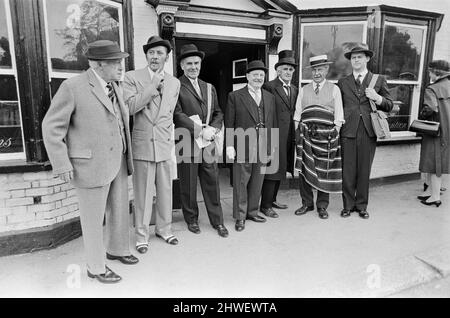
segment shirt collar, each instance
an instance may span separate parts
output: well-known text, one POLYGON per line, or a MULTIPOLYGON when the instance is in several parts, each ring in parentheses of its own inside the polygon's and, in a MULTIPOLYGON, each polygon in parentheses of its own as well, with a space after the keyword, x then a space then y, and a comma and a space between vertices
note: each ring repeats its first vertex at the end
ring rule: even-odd
POLYGON ((368 71, 366 68, 364 71, 360 72, 353 72, 353 77, 354 75, 355 81, 357 79, 359 74, 361 74, 362 78, 361 77, 361 81, 363 81, 368 72, 368 71))
POLYGON ((96 77, 99 81, 104 90, 105 90, 108 83, 100 77, 98 73, 93 69, 92 70, 93 72, 96 77))
POLYGON ((247 85, 249 92, 255 94, 258 92, 261 92, 261 89, 254 89, 252 86, 248 85, 247 85))
MULTIPOLYGON (((322 89, 326 81, 326 79, 324 80, 323 81, 319 83, 319 89, 322 89)), ((312 84, 313 82, 314 89, 317 85, 317 83, 313 81, 312 84)))
MULTIPOLYGON (((149 68, 151 67, 147 67, 148 70, 150 74, 151 79, 153 79, 153 77, 156 72, 153 71, 149 68)), ((164 70, 165 69, 161 70, 162 71, 158 73, 162 75, 164 74, 164 70)))
POLYGON ((194 84, 196 81, 198 85, 198 78, 197 78, 194 80, 186 76, 194 87, 195 87, 194 84))
POLYGON ((290 87, 291 83, 292 82, 290 82, 286 84, 279 76, 278 78, 283 85, 284 87, 286 85, 290 87))

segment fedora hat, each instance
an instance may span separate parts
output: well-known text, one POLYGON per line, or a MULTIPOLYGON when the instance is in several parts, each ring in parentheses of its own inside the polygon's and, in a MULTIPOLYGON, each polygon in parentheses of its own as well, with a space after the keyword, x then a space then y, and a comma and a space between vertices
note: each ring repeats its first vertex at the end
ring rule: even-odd
POLYGON ((305 68, 311 68, 323 65, 328 65, 334 63, 329 61, 327 55, 324 54, 324 55, 313 56, 309 58, 310 65, 305 68))
POLYGON ((201 58, 203 61, 205 54, 203 51, 199 51, 196 46, 197 45, 191 44, 186 44, 181 47, 180 54, 178 58, 179 62, 180 61, 187 57, 192 56, 197 56, 201 58))
POLYGON ((117 43, 109 40, 99 40, 94 42, 89 43, 87 51, 84 55, 90 60, 107 60, 120 59, 125 58, 129 56, 129 54, 121 51, 117 43))
POLYGON ((263 70, 266 74, 268 70, 265 66, 264 63, 260 60, 255 60, 250 62, 249 61, 247 68, 246 73, 248 73, 254 70, 263 70))
POLYGON ((290 65, 295 67, 297 66, 297 62, 296 64, 294 56, 294 51, 290 50, 283 50, 278 53, 279 60, 278 61, 275 65, 275 68, 276 70, 279 65, 286 65, 284 64, 290 65))
POLYGON ((429 63, 428 68, 432 70, 437 70, 443 73, 450 73, 450 63, 444 60, 433 60, 433 61, 429 63))
POLYGON ((169 41, 163 39, 156 35, 154 36, 152 36, 148 39, 147 44, 143 45, 143 50, 145 54, 146 54, 149 49, 158 46, 164 46, 167 48, 167 52, 170 53, 171 49, 171 45, 169 41))
POLYGON ((373 51, 369 50, 368 46, 364 44, 358 44, 349 51, 344 54, 344 56, 348 59, 352 58, 351 57, 351 54, 356 53, 363 53, 370 57, 370 59, 373 55, 374 54, 373 51))

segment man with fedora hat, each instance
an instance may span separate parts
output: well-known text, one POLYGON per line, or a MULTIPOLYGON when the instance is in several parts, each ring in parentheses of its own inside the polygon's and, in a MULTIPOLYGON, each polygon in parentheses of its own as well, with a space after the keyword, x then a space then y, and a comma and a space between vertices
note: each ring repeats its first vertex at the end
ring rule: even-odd
POLYGON ((327 55, 317 55, 309 59, 312 76, 313 81, 302 88, 298 96, 294 118, 295 128, 299 133, 296 166, 300 173, 299 179, 300 183, 300 193, 303 205, 295 211, 295 215, 302 215, 314 209, 313 186, 317 191, 316 205, 319 218, 324 219, 328 218, 329 193, 341 191, 342 176, 339 140, 338 134, 344 121, 343 108, 340 89, 326 79, 330 66, 333 62, 328 61, 327 55))
POLYGON ((373 100, 378 109, 388 112, 393 109, 393 102, 384 76, 379 76, 373 88, 368 87, 374 75, 367 69, 367 65, 374 53, 364 44, 358 44, 343 55, 351 62, 353 73, 340 79, 337 84, 341 90, 343 103, 345 122, 341 130, 341 139, 343 166, 343 209, 341 213, 341 217, 349 217, 351 212, 358 212, 360 217, 366 219, 370 216, 367 211, 369 192, 369 180, 371 168, 376 148, 377 139, 373 129, 370 115, 372 111, 369 100, 373 100))
POLYGON ((276 173, 266 174, 262 188, 260 211, 269 217, 279 217, 273 208, 282 209, 286 209, 287 205, 277 202, 277 195, 281 181, 286 178, 286 172, 293 173, 294 160, 295 140, 293 116, 295 111, 295 104, 298 93, 298 89, 295 85, 291 85, 293 75, 297 66, 294 56, 294 51, 290 50, 284 50, 279 52, 279 59, 275 66, 277 77, 271 81, 264 84, 262 88, 272 93, 275 97, 275 103, 279 132, 279 143, 278 147, 279 159, 279 167, 276 173))
POLYGON ((174 122, 177 130, 184 129, 187 133, 182 138, 189 138, 189 142, 183 141, 184 148, 186 144, 190 149, 182 149, 177 153, 178 173, 180 179, 182 211, 189 230, 197 235, 201 232, 198 223, 198 217, 199 211, 197 201, 197 175, 199 179, 210 223, 218 232, 221 237, 228 237, 228 232, 223 223, 223 213, 220 201, 219 174, 217 160, 210 160, 207 156, 218 157, 222 150, 216 149, 214 139, 221 130, 223 122, 223 114, 219 105, 216 91, 214 86, 199 79, 202 61, 205 56, 204 52, 198 50, 194 44, 187 44, 182 46, 178 59, 184 74, 179 78, 181 85, 180 92, 174 115, 174 122), (197 138, 202 138, 208 146, 200 148, 196 142, 197 138), (198 119, 197 123, 192 118, 198 119))
POLYGON ((157 36, 151 36, 146 44, 142 46, 148 65, 141 69, 127 72, 124 81, 124 98, 134 120, 132 135, 132 144, 134 159, 135 172, 133 176, 133 183, 135 198, 135 219, 136 249, 141 253, 146 253, 148 249, 149 235, 149 225, 152 215, 153 197, 156 196, 156 202, 155 235, 169 244, 174 245, 178 244, 178 239, 173 235, 171 226, 172 220, 172 180, 175 172, 173 166, 174 140, 173 114, 177 102, 180 86, 180 81, 164 71, 164 65, 168 60, 171 47, 169 42, 157 36))
POLYGON ((272 129, 277 127, 275 104, 275 97, 270 93, 262 89, 267 69, 262 61, 256 60, 249 63, 247 67, 246 74, 248 85, 238 90, 229 93, 225 114, 226 142, 226 154, 228 160, 233 160, 233 216, 236 221, 235 228, 238 232, 244 230, 246 218, 255 222, 266 222, 265 218, 258 215, 258 208, 264 176, 262 169, 263 164, 269 160, 275 152, 276 145, 270 144, 270 134, 272 129), (268 158, 261 158, 267 154, 268 158))
POLYGON ((129 125, 129 113, 122 96, 122 88, 118 81, 122 78, 123 60, 129 53, 122 52, 116 43, 108 40, 100 40, 89 44, 86 55, 90 68, 85 72, 64 81, 53 98, 42 124, 44 143, 55 174, 67 182, 71 182, 75 187, 79 201, 80 218, 85 249, 87 257, 88 276, 104 283, 116 283, 122 279, 105 265, 105 249, 103 241, 103 221, 106 211, 106 230, 107 234, 106 255, 108 259, 117 260, 125 264, 136 264, 139 260, 130 253, 129 242, 128 176, 133 173, 133 166, 129 125))

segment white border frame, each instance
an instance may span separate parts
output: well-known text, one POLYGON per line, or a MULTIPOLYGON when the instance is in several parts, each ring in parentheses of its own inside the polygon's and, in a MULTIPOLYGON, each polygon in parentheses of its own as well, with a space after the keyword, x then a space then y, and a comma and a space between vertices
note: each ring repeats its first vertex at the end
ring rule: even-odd
POLYGON ((235 75, 236 67, 236 63, 245 61, 247 65, 248 61, 247 58, 243 58, 245 59, 233 60, 232 63, 232 79, 236 79, 245 78, 246 76, 245 74, 241 76, 237 76, 235 75))
MULTIPOLYGON (((366 20, 356 20, 352 21, 344 21, 316 22, 312 22, 302 23, 300 32, 301 32, 300 36, 301 40, 300 45, 300 50, 299 73, 299 78, 300 86, 304 83, 308 83, 312 82, 312 79, 306 80, 302 79, 303 68, 302 70, 303 60, 302 62, 303 56, 303 46, 304 32, 304 28, 309 26, 340 25, 359 25, 363 26, 363 32, 362 36, 361 43, 367 43, 367 24, 368 24, 366 20)), ((336 80, 330 80, 330 82, 336 83, 336 80)))
MULTIPOLYGON (((50 41, 48 24, 47 7, 47 0, 43 0, 44 22, 45 27, 46 47, 47 52, 48 74, 50 82, 52 78, 70 78, 78 75, 84 71, 65 72, 55 71, 52 70, 50 48, 50 41)), ((120 47, 123 52, 124 50, 124 37, 125 27, 123 21, 123 16, 122 12, 123 10, 123 5, 119 3, 113 1, 105 0, 95 0, 95 1, 114 7, 118 8, 119 12, 119 24, 121 27, 121 32, 119 32, 120 47)), ((122 60, 122 66, 124 66, 126 61, 122 60)))
POLYGON ((20 125, 21 131, 22 142, 23 152, 18 152, 12 153, 0 154, 0 162, 4 160, 26 160, 25 145, 21 107, 18 81, 17 74, 17 67, 15 53, 14 38, 12 26, 11 12, 10 6, 8 0, 2 0, 5 6, 6 16, 6 20, 8 36, 10 44, 10 50, 12 69, 0 69, 0 74, 5 75, 13 75, 16 82, 16 86, 18 101, 17 100, 18 105, 20 125))

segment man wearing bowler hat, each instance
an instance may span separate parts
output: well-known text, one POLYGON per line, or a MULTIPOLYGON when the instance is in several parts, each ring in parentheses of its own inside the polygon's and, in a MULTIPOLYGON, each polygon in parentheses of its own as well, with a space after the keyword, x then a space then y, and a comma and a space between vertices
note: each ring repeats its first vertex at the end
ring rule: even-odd
POLYGON ((261 199, 260 211, 269 217, 278 217, 278 214, 272 208, 282 209, 286 209, 288 206, 277 201, 277 195, 281 181, 286 178, 286 172, 293 173, 295 143, 294 126, 293 117, 295 110, 295 105, 298 93, 298 89, 295 85, 291 85, 293 75, 297 66, 294 56, 294 51, 290 50, 284 50, 278 53, 279 59, 275 66, 277 77, 271 81, 264 84, 262 88, 272 93, 275 97, 275 105, 278 123, 279 133, 279 145, 278 149, 279 155, 279 168, 276 173, 266 174, 263 184, 261 199))
POLYGON ((132 144, 134 159, 135 172, 133 176, 133 183, 135 198, 135 219, 136 249, 141 253, 146 253, 148 249, 149 237, 149 225, 152 213, 153 197, 156 196, 156 202, 155 235, 169 244, 174 245, 178 244, 178 239, 173 235, 171 226, 172 220, 172 181, 174 173, 172 156, 174 152, 173 128, 173 114, 177 102, 180 86, 180 81, 164 71, 164 65, 168 60, 171 49, 170 43, 157 36, 151 36, 146 44, 142 46, 148 65, 141 69, 127 72, 124 81, 124 98, 134 119, 132 135, 132 144))
POLYGON ((179 97, 174 116, 175 127, 179 130, 183 129, 189 133, 182 138, 189 138, 189 142, 183 141, 190 149, 182 149, 177 153, 178 173, 180 179, 182 211, 189 230, 197 235, 201 231, 198 222, 199 211, 197 201, 197 177, 199 177, 204 200, 210 223, 218 232, 221 237, 228 237, 228 232, 223 223, 223 214, 220 201, 219 174, 217 159, 223 149, 216 149, 215 137, 220 133, 223 122, 223 114, 219 105, 216 91, 214 86, 199 79, 202 61, 205 56, 204 52, 198 50, 194 44, 183 45, 178 59, 184 74, 179 78, 181 85, 179 97), (206 143, 201 148, 196 142, 199 138, 206 143))
POLYGON ((116 283, 122 278, 105 265, 105 250, 103 240, 103 221, 106 213, 106 230, 107 234, 106 255, 108 259, 117 260, 125 264, 136 264, 139 260, 130 253, 129 238, 128 177, 133 171, 129 125, 129 113, 122 96, 122 88, 118 81, 121 79, 123 68, 122 63, 129 53, 122 52, 116 43, 108 40, 100 40, 89 44, 86 55, 90 68, 85 72, 64 81, 53 98, 42 124, 44 142, 55 174, 67 182, 71 181, 75 187, 79 201, 80 218, 85 249, 87 257, 88 276, 96 279, 103 283, 116 283))
POLYGON ((393 101, 388 89, 386 80, 383 76, 379 76, 373 88, 368 88, 373 76, 366 67, 374 53, 364 44, 359 44, 343 55, 350 61, 353 70, 352 74, 340 79, 337 84, 341 91, 343 103, 345 122, 340 132, 341 140, 343 167, 343 209, 341 213, 341 217, 349 217, 351 212, 357 212, 361 218, 367 219, 369 215, 367 209, 369 194, 369 180, 371 168, 376 148, 377 139, 373 129, 370 114, 372 110, 368 99, 375 101, 377 109, 389 112, 393 107, 393 101))
POLYGON ((225 114, 226 142, 226 154, 228 160, 233 160, 233 216, 236 220, 235 227, 236 231, 244 231, 246 218, 255 222, 266 222, 265 218, 258 215, 258 209, 262 186, 264 179, 264 173, 262 167, 274 153, 276 145, 269 142, 271 129, 277 127, 275 104, 275 97, 270 93, 262 89, 267 69, 262 61, 256 60, 249 63, 247 67, 246 74, 248 85, 236 91, 229 93, 225 114), (246 136, 240 133, 245 131, 246 136), (262 158, 265 154, 269 157, 262 158))

